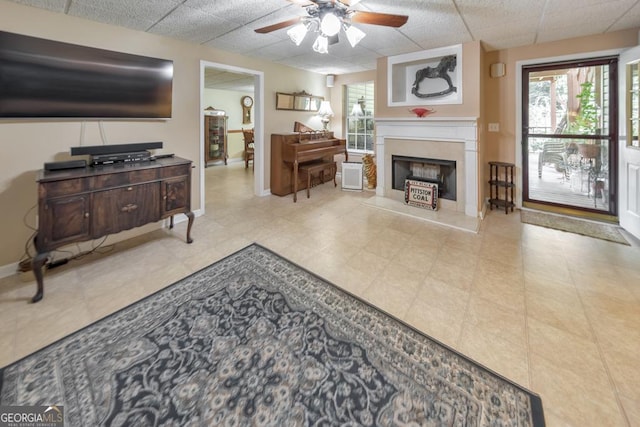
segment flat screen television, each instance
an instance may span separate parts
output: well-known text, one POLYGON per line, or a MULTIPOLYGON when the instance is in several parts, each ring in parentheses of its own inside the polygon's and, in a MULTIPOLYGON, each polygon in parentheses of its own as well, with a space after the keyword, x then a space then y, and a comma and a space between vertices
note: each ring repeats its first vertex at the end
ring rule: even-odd
POLYGON ((55 118, 132 119, 166 119, 172 116, 172 95, 173 61, 82 46, 0 31, 0 118, 55 118))

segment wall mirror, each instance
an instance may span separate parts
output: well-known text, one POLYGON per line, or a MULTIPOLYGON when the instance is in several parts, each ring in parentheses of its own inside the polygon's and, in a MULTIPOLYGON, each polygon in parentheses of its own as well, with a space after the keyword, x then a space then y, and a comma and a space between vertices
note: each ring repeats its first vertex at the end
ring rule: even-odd
POLYGON ((314 96, 303 91, 302 92, 290 93, 276 93, 276 109, 281 110, 308 111, 318 111, 320 104, 324 99, 324 97, 314 96))

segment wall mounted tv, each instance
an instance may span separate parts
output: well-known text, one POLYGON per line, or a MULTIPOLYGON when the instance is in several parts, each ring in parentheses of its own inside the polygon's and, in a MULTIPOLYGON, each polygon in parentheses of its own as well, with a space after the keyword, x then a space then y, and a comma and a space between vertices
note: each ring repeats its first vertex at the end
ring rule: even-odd
POLYGON ((0 118, 133 119, 170 119, 172 112, 173 61, 147 57, 76 45, 0 31, 0 118))

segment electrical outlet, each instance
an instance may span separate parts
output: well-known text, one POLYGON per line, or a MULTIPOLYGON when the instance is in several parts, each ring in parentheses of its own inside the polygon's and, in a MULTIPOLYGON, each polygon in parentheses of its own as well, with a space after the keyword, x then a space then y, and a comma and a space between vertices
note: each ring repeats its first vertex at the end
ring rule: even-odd
POLYGON ((499 132, 499 123, 488 123, 488 131, 491 132, 499 132))

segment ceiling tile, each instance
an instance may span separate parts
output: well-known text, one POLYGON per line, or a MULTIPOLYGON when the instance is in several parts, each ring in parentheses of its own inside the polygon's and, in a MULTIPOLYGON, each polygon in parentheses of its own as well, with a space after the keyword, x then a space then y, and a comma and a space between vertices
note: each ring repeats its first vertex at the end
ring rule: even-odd
POLYGON ((162 18, 178 5, 182 1, 178 0, 137 0, 133 2, 122 0, 73 0, 67 14, 110 24, 145 31, 162 18))
POLYGON ((187 40, 199 44, 213 39, 238 27, 237 23, 226 20, 217 16, 207 14, 199 10, 190 8, 185 6, 180 6, 168 16, 148 30, 152 33, 187 40))
POLYGON ((545 1, 517 0, 494 0, 490 1, 482 0, 455 0, 458 8, 471 33, 476 40, 479 39, 475 32, 485 28, 497 27, 511 21, 523 21, 527 20, 537 24, 542 13, 545 1))
POLYGON ((529 33, 527 34, 520 34, 520 35, 503 38, 494 38, 489 41, 483 41, 482 44, 486 52, 497 50, 519 47, 520 46, 526 46, 534 44, 536 41, 536 33, 529 33))
POLYGON ((239 23, 248 23, 276 12, 285 12, 291 14, 301 14, 300 8, 285 0, 268 1, 262 0, 244 0, 240 1, 236 0, 185 0, 184 6, 209 14, 218 16, 239 23))
POLYGON ((615 31, 627 29, 636 28, 640 25, 640 2, 638 2, 631 8, 621 17, 616 21, 609 27, 609 31, 615 31))
POLYGON ((57 12, 64 12, 65 10, 66 0, 17 0, 14 2, 26 5, 57 12))
POLYGON ((572 20, 566 18, 567 12, 563 13, 550 11, 545 13, 541 22, 539 31, 542 39, 545 35, 544 33, 550 30, 561 30, 574 29, 576 35, 581 35, 602 33, 616 20, 621 16, 621 11, 611 6, 612 3, 627 3, 624 1, 620 2, 612 2, 602 3, 581 7, 577 6, 571 9, 570 13, 572 20))
POLYGON ((282 40, 269 34, 258 34, 254 32, 245 33, 245 32, 233 31, 205 43, 205 45, 232 52, 243 54, 250 54, 258 50, 265 48, 274 44, 282 42, 282 40))

